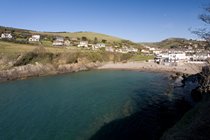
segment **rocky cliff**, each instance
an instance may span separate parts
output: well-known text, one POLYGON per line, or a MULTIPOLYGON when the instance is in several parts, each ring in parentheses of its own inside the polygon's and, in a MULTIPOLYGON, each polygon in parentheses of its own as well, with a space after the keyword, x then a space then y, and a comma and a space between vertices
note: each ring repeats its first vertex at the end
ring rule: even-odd
POLYGON ((87 70, 95 68, 101 65, 99 62, 94 63, 92 62, 79 61, 78 63, 68 64, 61 64, 57 66, 50 64, 46 64, 44 65, 39 63, 31 64, 26 64, 28 65, 14 67, 10 69, 6 70, 0 71, 0 82, 8 81, 9 80, 24 79, 30 77, 34 77, 48 75, 52 75, 64 73, 75 72, 87 70))
POLYGON ((166 132, 164 134, 161 139, 162 140, 209 140, 210 138, 210 117, 209 119, 210 113, 210 89, 209 85, 210 77, 210 67, 208 66, 207 66, 203 68, 202 73, 197 74, 201 77, 197 79, 199 80, 200 86, 193 90, 191 94, 192 94, 192 97, 197 103, 194 108, 193 108, 183 116, 183 118, 174 126, 166 132))
POLYGON ((210 136, 210 118, 209 120, 210 112, 210 95, 205 95, 200 103, 197 104, 193 109, 186 113, 182 119, 173 127, 166 132, 162 137, 161 140, 209 140, 210 136))

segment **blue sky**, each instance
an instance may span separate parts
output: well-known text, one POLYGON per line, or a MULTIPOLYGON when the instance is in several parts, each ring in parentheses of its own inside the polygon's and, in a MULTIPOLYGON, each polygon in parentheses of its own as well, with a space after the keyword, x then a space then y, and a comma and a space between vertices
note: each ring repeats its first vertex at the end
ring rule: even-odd
POLYGON ((42 31, 67 31, 71 32, 82 31, 89 31, 103 33, 131 40, 137 42, 159 41, 171 37, 197 38, 196 36, 190 33, 189 28, 195 28, 202 27, 203 23, 198 20, 198 15, 203 12, 203 7, 208 4, 208 0, 26 0, 0 0, 1 5, 0 20, 0 25, 42 31))

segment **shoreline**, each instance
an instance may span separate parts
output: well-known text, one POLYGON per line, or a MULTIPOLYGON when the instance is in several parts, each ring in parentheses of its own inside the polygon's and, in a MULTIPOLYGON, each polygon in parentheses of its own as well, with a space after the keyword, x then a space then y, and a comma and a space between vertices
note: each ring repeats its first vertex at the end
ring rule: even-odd
POLYGON ((37 63, 33 65, 29 64, 24 66, 14 67, 10 69, 6 70, 0 71, 0 83, 11 81, 19 80, 23 80, 35 77, 53 76, 56 75, 72 73, 81 71, 85 71, 93 69, 94 70, 127 70, 145 72, 154 72, 172 74, 179 73, 191 75, 196 74, 201 72, 202 68, 205 64, 186 64, 178 66, 170 66, 160 65, 153 62, 137 62, 117 63, 110 62, 106 63, 95 63, 91 62, 93 63, 82 63, 68 64, 60 65, 57 67, 54 66, 49 64, 45 65, 37 63))
POLYGON ((153 62, 136 62, 118 63, 113 63, 109 62, 109 63, 104 64, 96 69, 101 70, 134 70, 146 72, 160 72, 175 73, 179 73, 191 75, 199 73, 202 71, 202 67, 206 65, 204 64, 191 64, 185 63, 181 65, 177 66, 172 66, 160 65, 153 62))

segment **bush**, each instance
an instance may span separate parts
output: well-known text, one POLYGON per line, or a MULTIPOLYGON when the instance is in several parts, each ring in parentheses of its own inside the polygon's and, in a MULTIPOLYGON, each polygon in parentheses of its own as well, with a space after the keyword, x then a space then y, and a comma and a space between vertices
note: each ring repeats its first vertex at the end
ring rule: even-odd
POLYGON ((90 52, 88 53, 87 53, 85 57, 92 62, 97 62, 98 61, 103 62, 104 61, 103 58, 102 54, 98 52, 90 52))
POLYGON ((0 40, 13 43, 24 44, 28 44, 30 43, 26 40, 22 40, 8 39, 2 39, 0 40))
POLYGON ((20 58, 21 59, 18 59, 14 65, 15 66, 20 66, 28 64, 35 58, 39 55, 33 52, 28 52, 30 53, 27 53, 20 58))
POLYGON ((20 66, 30 64, 37 62, 39 62, 45 64, 47 63, 51 63, 54 58, 54 54, 49 52, 46 52, 45 48, 41 47, 35 49, 31 52, 25 53, 26 54, 22 55, 22 57, 18 59, 14 65, 15 66, 20 66))
POLYGON ((76 63, 78 62, 78 57, 79 59, 80 53, 78 52, 74 53, 71 53, 67 55, 67 59, 66 62, 67 64, 76 63))

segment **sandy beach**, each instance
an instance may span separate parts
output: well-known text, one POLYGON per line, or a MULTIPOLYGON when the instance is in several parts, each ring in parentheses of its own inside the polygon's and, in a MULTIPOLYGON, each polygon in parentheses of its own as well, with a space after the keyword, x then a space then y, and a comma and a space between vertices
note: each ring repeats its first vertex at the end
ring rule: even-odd
POLYGON ((207 65, 204 63, 183 63, 182 65, 174 66, 160 65, 153 62, 134 62, 120 63, 116 63, 108 62, 110 63, 106 63, 102 66, 97 68, 100 69, 108 69, 125 70, 133 70, 146 71, 163 72, 170 72, 177 73, 177 72, 185 74, 195 74, 201 72, 203 66, 207 65))

